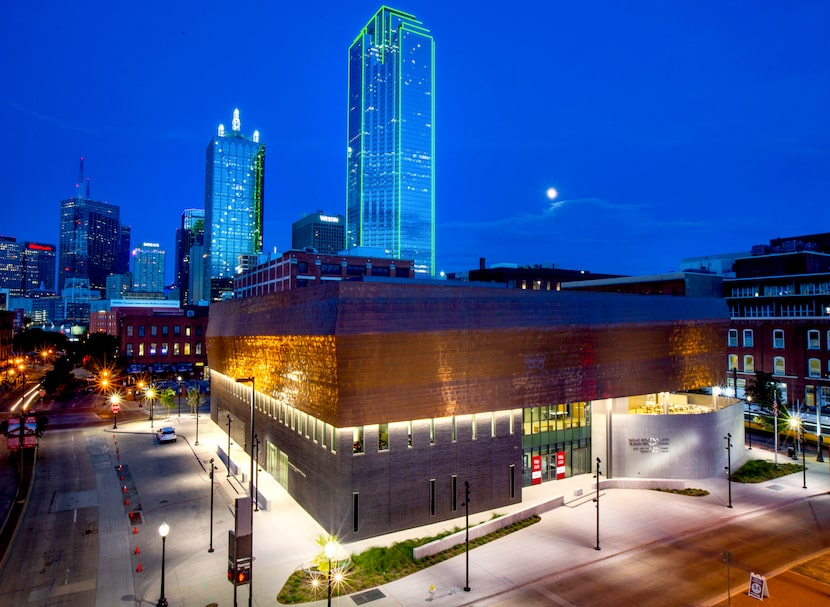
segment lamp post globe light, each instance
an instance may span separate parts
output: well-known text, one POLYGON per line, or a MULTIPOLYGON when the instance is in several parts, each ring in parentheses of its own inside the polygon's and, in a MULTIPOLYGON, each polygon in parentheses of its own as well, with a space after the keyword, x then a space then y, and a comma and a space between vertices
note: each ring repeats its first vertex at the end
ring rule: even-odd
POLYGON ((120 410, 120 395, 116 392, 110 396, 111 409, 114 417, 114 422, 113 429, 117 429, 117 415, 120 410))
POLYGON ((337 548, 336 544, 333 540, 329 540, 325 545, 324 550, 327 560, 327 607, 331 607, 332 589, 332 577, 331 562, 336 553, 337 548))
POLYGON ((157 603, 157 607, 168 607, 168 602, 165 596, 164 582, 165 580, 165 550, 166 538, 169 533, 170 529, 169 525, 165 522, 163 522, 158 529, 159 534, 162 539, 162 551, 161 574, 161 584, 160 597, 157 603))
POLYGON ((145 394, 150 403, 150 425, 151 429, 153 428, 154 418, 154 403, 156 396, 156 394, 154 386, 150 385, 147 390, 145 394))

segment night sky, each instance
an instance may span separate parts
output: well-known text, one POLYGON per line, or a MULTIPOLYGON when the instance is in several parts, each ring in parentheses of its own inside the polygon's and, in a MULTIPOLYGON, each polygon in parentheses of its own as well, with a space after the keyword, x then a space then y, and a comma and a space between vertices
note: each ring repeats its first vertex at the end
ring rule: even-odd
MULTIPOLYGON (((437 271, 453 272, 477 268, 481 256, 490 264, 509 262, 628 274, 646 274, 676 270, 685 257, 742 251, 776 237, 829 231, 827 205, 830 198, 830 2, 699 1, 597 2, 530 1, 524 3, 407 0, 389 5, 417 16, 436 38, 436 145, 437 271), (552 202, 545 194, 550 186, 560 193, 552 202)), ((243 133, 259 130, 266 147, 265 250, 290 248, 291 222, 318 209, 330 214, 345 213, 347 47, 381 4, 362 0, 312 2, 152 0, 141 2, 31 0, 5 3, 0 48, 3 84, 0 91, 4 136, 1 164, 4 195, 0 235, 58 244, 59 201, 75 194, 79 158, 84 155, 93 198, 121 206, 122 222, 132 226, 133 245, 155 241, 168 251, 167 283, 173 280, 174 235, 183 208, 203 208, 205 148, 220 122, 229 128, 233 109, 239 107, 243 133)))

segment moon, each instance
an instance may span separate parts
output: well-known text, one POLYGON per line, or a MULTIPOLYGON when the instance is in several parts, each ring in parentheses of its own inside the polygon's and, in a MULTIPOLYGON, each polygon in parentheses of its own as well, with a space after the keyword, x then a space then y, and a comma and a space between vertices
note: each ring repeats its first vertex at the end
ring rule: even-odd
POLYGON ((558 195, 558 194, 557 190, 553 187, 549 187, 546 191, 546 195, 549 200, 554 200, 558 195))

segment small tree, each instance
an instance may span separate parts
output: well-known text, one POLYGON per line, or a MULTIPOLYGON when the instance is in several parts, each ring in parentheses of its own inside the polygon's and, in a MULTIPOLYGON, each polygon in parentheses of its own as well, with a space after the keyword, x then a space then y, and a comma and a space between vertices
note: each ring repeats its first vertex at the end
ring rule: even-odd
POLYGON ((200 391, 198 387, 192 387, 187 390, 186 397, 186 401, 189 406, 192 413, 196 413, 200 404, 202 403, 202 399, 200 391))
POLYGON ((783 401, 781 391, 771 373, 756 371, 754 379, 749 382, 746 389, 746 395, 751 398, 751 401, 761 407, 762 411, 768 414, 772 414, 773 410, 773 405, 776 401, 781 408, 786 404, 783 401))
POLYGON ((176 405, 175 398, 177 393, 171 388, 166 388, 161 391, 158 395, 158 399, 161 405, 167 409, 167 417, 169 417, 170 412, 176 405))

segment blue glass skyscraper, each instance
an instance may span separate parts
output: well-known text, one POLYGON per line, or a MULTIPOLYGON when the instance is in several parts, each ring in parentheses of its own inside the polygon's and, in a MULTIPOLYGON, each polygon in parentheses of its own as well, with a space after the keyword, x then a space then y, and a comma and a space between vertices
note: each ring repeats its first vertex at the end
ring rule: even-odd
POLYGON ((360 32, 349 49, 346 248, 361 247, 382 248, 388 256, 415 260, 416 276, 431 276, 435 271, 434 120, 434 42, 429 32, 414 16, 383 6, 360 32))
POLYGON ((250 138, 243 135, 240 129, 239 110, 234 110, 232 128, 229 132, 220 124, 216 136, 211 139, 206 151, 205 216, 205 237, 211 279, 230 287, 241 255, 256 255, 262 253, 265 151, 265 145, 259 142, 259 132, 255 130, 250 138))

